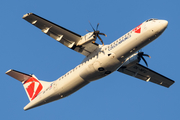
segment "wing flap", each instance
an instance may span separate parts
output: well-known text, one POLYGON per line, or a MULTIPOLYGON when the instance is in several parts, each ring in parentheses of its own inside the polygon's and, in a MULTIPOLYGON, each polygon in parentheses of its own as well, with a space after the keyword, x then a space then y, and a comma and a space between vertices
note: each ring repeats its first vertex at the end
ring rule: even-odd
POLYGON ((168 88, 174 83, 174 81, 154 71, 153 71, 150 69, 144 66, 139 64, 136 64, 132 66, 127 68, 120 67, 118 70, 118 71, 126 74, 137 78, 148 82, 149 81, 165 87, 169 87, 168 88))

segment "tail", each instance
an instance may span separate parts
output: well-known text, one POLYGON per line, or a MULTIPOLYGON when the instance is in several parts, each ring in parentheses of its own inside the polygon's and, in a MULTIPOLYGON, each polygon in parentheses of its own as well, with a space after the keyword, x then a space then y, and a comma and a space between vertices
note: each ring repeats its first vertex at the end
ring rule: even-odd
POLYGON ((42 91, 48 87, 51 83, 52 82, 47 82, 38 80, 35 76, 36 75, 30 75, 14 70, 11 69, 7 71, 6 74, 16 79, 21 82, 22 82, 24 88, 30 101, 31 101, 42 91))

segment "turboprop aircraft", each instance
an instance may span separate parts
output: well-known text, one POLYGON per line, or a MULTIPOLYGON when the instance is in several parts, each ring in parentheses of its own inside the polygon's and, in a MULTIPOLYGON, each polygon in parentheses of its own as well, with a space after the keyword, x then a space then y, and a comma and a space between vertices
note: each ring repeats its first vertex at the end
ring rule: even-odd
POLYGON ((148 65, 146 61, 143 56, 151 57, 148 55, 138 51, 161 35, 167 27, 168 23, 166 20, 152 19, 147 20, 130 31, 110 44, 104 45, 100 35, 106 36, 107 35, 98 31, 98 23, 96 30, 90 24, 93 29, 93 32, 88 32, 86 35, 82 36, 67 29, 51 22, 37 15, 32 13, 28 13, 23 16, 23 19, 27 21, 33 25, 39 28, 44 33, 48 35, 69 48, 85 56, 84 60, 77 66, 56 80, 52 82, 47 82, 39 80, 35 75, 27 74, 11 69, 6 72, 6 74, 16 79, 22 83, 30 101, 23 109, 26 110, 48 103, 68 96, 93 81, 97 80, 106 76, 116 71, 126 74, 145 81, 149 81, 168 88, 174 83, 174 81, 146 67, 148 65), (98 37, 102 43, 102 45, 95 43, 98 37), (144 66, 139 63, 141 59, 145 62, 146 66, 144 66))

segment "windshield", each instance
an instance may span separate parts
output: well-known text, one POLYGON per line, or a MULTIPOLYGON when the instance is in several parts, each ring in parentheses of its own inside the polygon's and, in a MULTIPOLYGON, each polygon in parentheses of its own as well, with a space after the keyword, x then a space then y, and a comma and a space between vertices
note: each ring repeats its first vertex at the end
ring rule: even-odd
POLYGON ((159 20, 157 19, 152 18, 145 21, 148 22, 154 20, 159 20))

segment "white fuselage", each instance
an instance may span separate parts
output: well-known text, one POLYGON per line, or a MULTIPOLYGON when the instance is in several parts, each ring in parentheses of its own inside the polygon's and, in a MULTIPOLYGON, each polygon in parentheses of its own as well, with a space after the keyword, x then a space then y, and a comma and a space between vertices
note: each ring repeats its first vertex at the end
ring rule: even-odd
POLYGON ((102 46, 102 45, 91 54, 84 59, 81 64, 77 66, 73 69, 68 72, 64 75, 59 78, 55 81, 44 91, 43 91, 32 101, 24 108, 25 110, 59 99, 63 98, 73 93, 78 90, 92 81, 102 78, 115 71, 124 64, 125 64, 125 60, 130 56, 151 42, 155 39, 164 31, 167 26, 168 22, 164 20, 161 20, 151 19, 144 22, 140 25, 126 34, 115 41, 109 45, 102 46))

